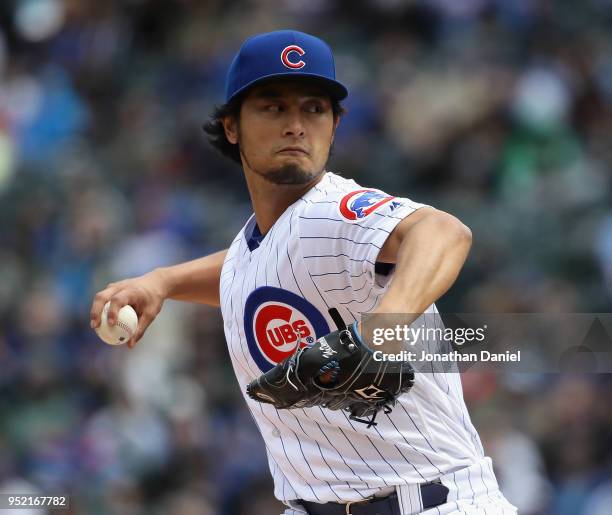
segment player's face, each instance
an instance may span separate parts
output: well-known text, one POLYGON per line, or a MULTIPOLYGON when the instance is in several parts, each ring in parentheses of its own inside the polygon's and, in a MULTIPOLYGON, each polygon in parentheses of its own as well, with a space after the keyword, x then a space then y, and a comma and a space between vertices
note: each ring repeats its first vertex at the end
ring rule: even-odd
POLYGON ((242 158, 245 169, 263 177, 270 182, 277 184, 306 184, 322 173, 327 161, 336 126, 330 98, 326 92, 318 86, 296 81, 279 81, 254 88, 243 101, 235 135, 240 148, 242 158))

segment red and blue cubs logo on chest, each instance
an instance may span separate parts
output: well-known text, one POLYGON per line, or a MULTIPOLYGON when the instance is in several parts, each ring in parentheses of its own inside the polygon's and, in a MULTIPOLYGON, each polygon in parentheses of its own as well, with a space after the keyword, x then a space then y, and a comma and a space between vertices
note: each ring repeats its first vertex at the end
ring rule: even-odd
POLYGON ((274 287, 265 286, 256 289, 248 297, 245 305, 244 316, 244 329, 249 351, 253 359, 260 369, 265 372, 292 354, 298 346, 304 346, 312 344, 318 338, 330 332, 327 322, 317 308, 305 299, 289 291, 274 287))

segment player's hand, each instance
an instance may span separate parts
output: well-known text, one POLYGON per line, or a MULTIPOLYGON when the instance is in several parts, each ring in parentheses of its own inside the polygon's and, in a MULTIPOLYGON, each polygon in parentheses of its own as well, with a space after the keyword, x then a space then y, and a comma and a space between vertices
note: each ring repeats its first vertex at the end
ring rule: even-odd
POLYGON ((90 312, 90 324, 93 329, 101 324, 101 313, 106 302, 110 301, 109 310, 107 316, 108 323, 113 326, 116 322, 118 312, 124 305, 131 305, 135 310, 138 316, 138 327, 134 335, 127 344, 132 349, 161 310, 164 301, 167 297, 168 291, 164 273, 159 268, 139 277, 132 278, 109 284, 95 295, 93 301, 90 312))

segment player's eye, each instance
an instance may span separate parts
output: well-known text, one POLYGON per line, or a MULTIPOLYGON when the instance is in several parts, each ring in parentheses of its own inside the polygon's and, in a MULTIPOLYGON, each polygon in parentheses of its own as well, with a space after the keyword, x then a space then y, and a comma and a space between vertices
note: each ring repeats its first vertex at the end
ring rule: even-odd
POLYGON ((311 104, 305 109, 310 113, 323 113, 324 111, 324 107, 320 104, 311 104))
POLYGON ((268 112, 276 113, 282 111, 282 107, 278 104, 269 104, 264 106, 264 110, 268 112))

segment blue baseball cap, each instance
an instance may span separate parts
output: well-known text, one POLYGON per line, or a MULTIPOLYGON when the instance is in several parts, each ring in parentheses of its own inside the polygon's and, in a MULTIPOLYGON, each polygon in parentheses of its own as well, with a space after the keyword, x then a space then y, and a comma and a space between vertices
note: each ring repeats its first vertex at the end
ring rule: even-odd
POLYGON ((348 89, 335 78, 335 64, 331 48, 322 40, 314 36, 294 30, 280 30, 272 32, 255 35, 245 41, 233 60, 226 76, 226 102, 230 102, 235 97, 255 85, 271 79, 291 77, 311 79, 320 83, 336 100, 341 100, 348 96, 348 89))

